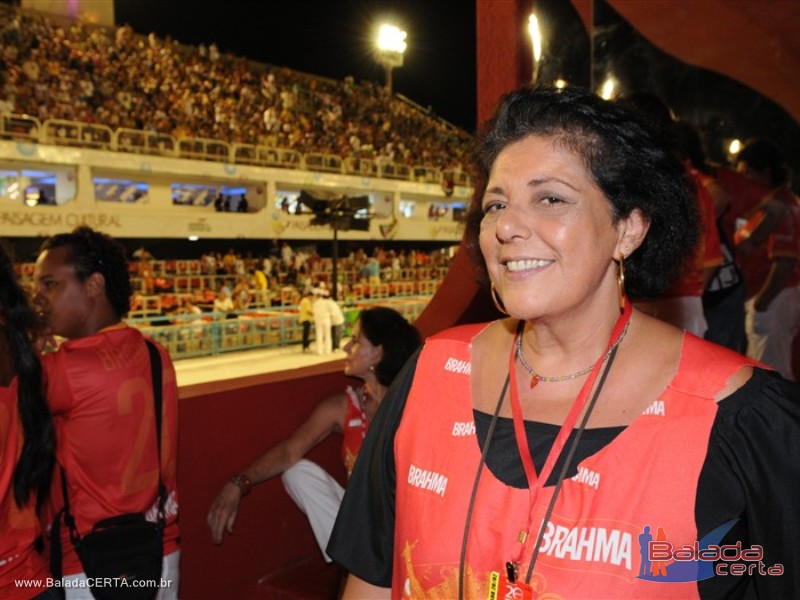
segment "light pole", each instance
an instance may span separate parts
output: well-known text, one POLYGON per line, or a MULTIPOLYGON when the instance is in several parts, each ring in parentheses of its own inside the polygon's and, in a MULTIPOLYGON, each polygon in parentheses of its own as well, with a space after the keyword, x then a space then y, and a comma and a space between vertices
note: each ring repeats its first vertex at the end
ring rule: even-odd
POLYGON ((382 24, 379 29, 376 47, 376 51, 377 61, 384 67, 386 75, 385 86, 387 91, 391 96, 393 90, 392 81, 392 69, 403 66, 403 55, 407 46, 406 41, 407 33, 392 25, 382 24))

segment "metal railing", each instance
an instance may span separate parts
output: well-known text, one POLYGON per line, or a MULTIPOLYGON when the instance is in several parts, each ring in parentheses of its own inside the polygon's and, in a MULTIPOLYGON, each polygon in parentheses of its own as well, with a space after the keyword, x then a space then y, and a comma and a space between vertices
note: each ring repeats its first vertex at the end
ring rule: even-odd
MULTIPOLYGON (((299 344, 302 340, 302 326, 299 321, 299 313, 296 306, 244 310, 226 314, 211 312, 195 315, 154 316, 129 318, 125 321, 161 344, 168 350, 172 359, 176 360, 258 349, 276 348, 299 344)), ((344 305, 343 309, 346 319, 343 336, 348 337, 360 311, 371 306, 387 306, 396 310, 410 322, 416 320, 430 300, 432 296, 409 296, 360 301, 344 305)))
POLYGON ((472 185, 470 177, 463 171, 443 170, 423 165, 410 166, 386 160, 346 157, 328 153, 312 152, 303 154, 293 149, 240 143, 230 144, 221 140, 206 138, 176 138, 168 134, 151 131, 126 128, 111 129, 107 126, 60 119, 49 119, 42 122, 31 115, 0 113, 0 138, 47 144, 89 148, 112 151, 271 167, 297 169, 428 183, 440 183, 449 176, 455 185, 468 187, 472 185))

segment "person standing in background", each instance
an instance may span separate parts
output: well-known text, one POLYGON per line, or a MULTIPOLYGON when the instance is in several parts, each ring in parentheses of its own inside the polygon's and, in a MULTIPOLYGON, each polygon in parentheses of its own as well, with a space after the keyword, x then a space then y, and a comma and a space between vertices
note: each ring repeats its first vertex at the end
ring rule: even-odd
MULTIPOLYGON (((35 266, 35 303, 45 320, 46 333, 66 338, 57 351, 42 356, 47 401, 53 414, 58 442, 56 458, 62 471, 51 489, 53 515, 64 506, 61 479, 66 473, 66 490, 77 533, 84 537, 98 521, 126 513, 142 512, 150 522, 158 520, 160 480, 165 485, 167 496, 164 513, 162 577, 169 585, 158 590, 158 600, 178 598, 179 562, 178 498, 176 480, 177 450, 177 388, 174 367, 167 351, 156 343, 162 364, 163 395, 160 452, 157 445, 150 357, 142 332, 121 322, 128 311, 131 287, 124 248, 111 237, 83 226, 74 230, 45 240, 35 266)), ((69 526, 61 528, 62 569, 67 600, 88 600, 92 598, 84 569, 70 539, 69 526)))
POLYGON ((324 288, 320 286, 313 289, 314 299, 312 305, 313 319, 315 326, 315 330, 316 350, 318 355, 326 354, 332 352, 331 327, 331 322, 330 311, 326 299, 328 295, 328 290, 324 288))
POLYGON ((792 369, 792 344, 800 329, 800 202, 789 187, 789 171, 782 154, 774 144, 765 140, 756 140, 746 145, 737 157, 737 171, 773 190, 752 210, 743 216, 745 221, 736 231, 734 238, 743 269, 747 295, 745 325, 748 342, 747 353, 749 357, 763 362, 778 370, 785 378, 794 380, 792 369))
POLYGON ((705 287, 702 299, 704 315, 708 326, 704 338, 741 353, 746 351, 746 338, 744 328, 744 309, 745 295, 743 278, 734 256, 732 229, 729 235, 723 225, 723 216, 731 208, 732 196, 717 180, 718 170, 708 163, 702 140, 699 131, 686 121, 678 121, 676 125, 679 153, 695 179, 698 189, 702 188, 709 196, 712 201, 722 257, 722 263, 713 271, 705 287))
POLYGON ((266 275, 261 269, 259 263, 262 261, 258 261, 249 269, 250 281, 251 281, 250 285, 256 297, 256 301, 263 306, 267 306, 269 303, 269 283, 266 275))
POLYGON ((313 321, 312 299, 313 295, 310 286, 303 289, 302 297, 298 306, 299 312, 299 321, 302 327, 302 352, 308 352, 310 348, 310 332, 313 321))
POLYGON ((335 300, 329 296, 324 299, 328 312, 331 324, 331 336, 332 350, 335 351, 339 349, 341 340, 343 327, 345 322, 345 318, 341 308, 336 300, 335 300))
MULTIPOLYGON (((699 337, 703 337, 707 329, 702 300, 705 287, 715 271, 722 263, 722 249, 716 223, 716 217, 712 199, 702 182, 700 172, 684 159, 684 165, 694 184, 692 191, 695 201, 692 218, 699 220, 701 227, 701 235, 693 253, 685 262, 679 275, 662 295, 656 298, 633 298, 638 309, 652 316, 695 334, 699 337)), ((635 92, 622 98, 618 101, 658 134, 669 149, 682 159, 678 143, 678 130, 670 108, 660 97, 644 92, 635 92)))
POLYGON ((9 600, 58 597, 54 589, 48 592, 45 581, 49 574, 46 563, 33 546, 40 533, 40 522, 36 514, 37 502, 45 499, 50 485, 54 456, 54 432, 53 423, 43 394, 41 365, 33 343, 37 318, 15 276, 11 259, 0 243, 0 597, 9 600), (26 588, 18 587, 15 582, 36 580, 40 584, 26 588))

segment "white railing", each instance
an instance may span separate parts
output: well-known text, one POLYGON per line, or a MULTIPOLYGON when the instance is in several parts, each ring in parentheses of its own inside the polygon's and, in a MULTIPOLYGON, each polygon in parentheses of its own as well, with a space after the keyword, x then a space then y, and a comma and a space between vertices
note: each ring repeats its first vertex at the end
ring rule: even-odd
POLYGON ((49 119, 44 122, 44 126, 41 130, 41 138, 43 142, 48 144, 87 147, 102 149, 111 149, 114 132, 107 126, 77 122, 68 120, 49 119))
POLYGON ((427 183, 440 183, 449 175, 455 185, 468 187, 472 185, 470 177, 462 170, 443 170, 422 165, 410 166, 381 159, 375 160, 315 152, 303 154, 293 149, 238 143, 233 144, 210 138, 176 138, 168 134, 136 129, 120 128, 113 130, 106 126, 59 119, 48 119, 43 123, 33 116, 0 112, 0 139, 22 140, 36 143, 82 147, 123 152, 187 158, 191 159, 346 174, 427 183))
POLYGON ((2 113, 0 116, 0 136, 9 139, 26 140, 34 142, 39 142, 42 130, 40 121, 34 117, 20 114, 2 113))

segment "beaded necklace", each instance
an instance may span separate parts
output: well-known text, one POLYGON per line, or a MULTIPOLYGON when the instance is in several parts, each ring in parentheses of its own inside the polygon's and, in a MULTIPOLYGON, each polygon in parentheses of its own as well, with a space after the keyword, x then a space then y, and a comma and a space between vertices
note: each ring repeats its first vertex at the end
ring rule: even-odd
MULTIPOLYGON (((554 383, 574 379, 585 375, 591 372, 596 363, 594 363, 588 367, 567 375, 555 376, 547 376, 537 373, 533 367, 528 364, 524 356, 522 345, 522 334, 517 337, 515 354, 516 358, 525 369, 531 376, 530 388, 533 388, 541 381, 554 383)), ((626 335, 630 324, 630 319, 617 339, 613 343, 602 358, 602 362, 606 360, 615 348, 619 345, 626 335)))

